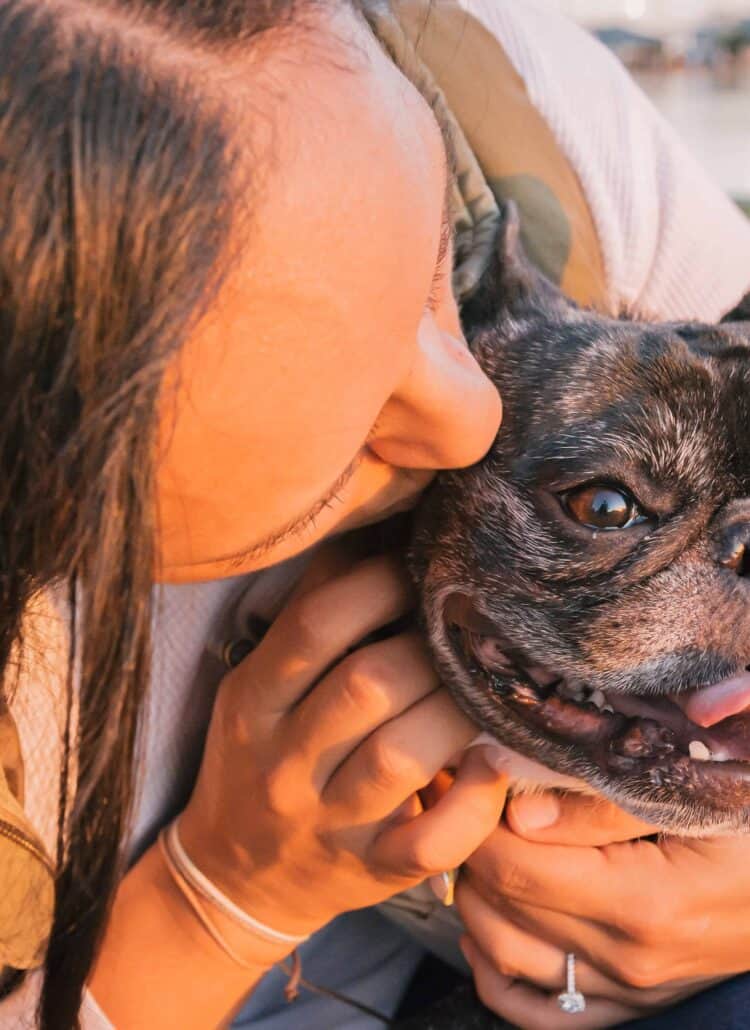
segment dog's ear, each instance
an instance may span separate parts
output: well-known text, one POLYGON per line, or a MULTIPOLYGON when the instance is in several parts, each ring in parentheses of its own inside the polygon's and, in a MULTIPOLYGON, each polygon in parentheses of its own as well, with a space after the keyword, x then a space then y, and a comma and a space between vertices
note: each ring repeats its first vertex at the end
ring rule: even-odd
POLYGON ((739 301, 739 303, 722 317, 721 323, 732 322, 743 322, 750 321, 750 291, 739 301))
POLYGON ((537 269, 526 256, 521 240, 520 219, 517 205, 511 200, 502 205, 493 255, 476 289, 462 305, 462 320, 467 330, 498 323, 506 316, 519 317, 533 313, 560 317, 576 309, 576 305, 570 300, 537 269))

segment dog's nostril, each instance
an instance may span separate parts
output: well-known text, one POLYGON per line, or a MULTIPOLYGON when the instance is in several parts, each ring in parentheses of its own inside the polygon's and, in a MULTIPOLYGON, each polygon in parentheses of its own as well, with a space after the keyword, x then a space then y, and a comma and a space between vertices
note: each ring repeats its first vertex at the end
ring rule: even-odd
POLYGON ((737 542, 731 552, 720 559, 720 564, 724 567, 734 571, 738 576, 743 577, 750 575, 750 557, 746 545, 742 542, 737 542))
POLYGON ((733 572, 741 578, 750 577, 750 521, 746 517, 739 521, 735 521, 720 528, 717 537, 716 559, 719 565, 733 572))
POLYGON ((747 552, 745 548, 741 548, 741 552, 722 562, 723 565, 735 572, 738 576, 743 577, 747 576, 750 571, 747 552))

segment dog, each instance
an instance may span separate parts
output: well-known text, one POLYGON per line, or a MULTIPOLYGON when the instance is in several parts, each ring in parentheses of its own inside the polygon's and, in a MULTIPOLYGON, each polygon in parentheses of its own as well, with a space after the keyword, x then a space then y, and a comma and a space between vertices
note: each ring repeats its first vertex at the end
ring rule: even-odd
POLYGON ((515 790, 534 785, 596 792, 666 832, 700 836, 750 830, 750 327, 747 300, 717 326, 686 322, 664 324, 612 318, 576 306, 528 262, 520 245, 518 212, 511 203, 503 209, 493 262, 463 312, 470 348, 501 394, 505 413, 497 438, 484 460, 467 469, 440 473, 417 510, 408 562, 420 595, 421 620, 438 670, 460 706, 507 751, 515 790))
MULTIPOLYGON (((470 348, 503 397, 504 417, 496 440, 483 460, 468 469, 440 473, 417 508, 407 560, 420 597, 420 621, 438 671, 460 706, 506 753, 512 791, 555 788, 599 794, 665 832, 697 836, 750 831, 750 294, 718 326, 692 322, 658 323, 612 318, 576 306, 526 260, 520 241, 518 212, 512 203, 504 207, 493 262, 462 313, 470 348)), ((481 1005, 468 982, 400 1026, 407 1030, 490 1030, 508 1026, 481 1005)))

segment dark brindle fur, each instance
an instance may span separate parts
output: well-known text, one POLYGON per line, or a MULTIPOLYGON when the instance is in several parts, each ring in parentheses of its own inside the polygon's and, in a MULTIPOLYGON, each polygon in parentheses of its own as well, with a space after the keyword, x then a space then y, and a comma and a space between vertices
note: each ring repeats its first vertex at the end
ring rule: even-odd
MULTIPOLYGON (((441 474, 418 509, 410 561, 421 595, 421 614, 439 670, 458 701, 478 724, 518 755, 518 778, 600 792, 665 830, 697 834, 750 828, 750 714, 738 714, 706 729, 691 722, 673 698, 690 697, 731 676, 750 697, 750 460, 750 325, 746 300, 719 327, 694 323, 656 324, 608 318, 577 308, 527 263, 518 245, 518 217, 511 206, 505 212, 494 264, 463 314, 471 347, 504 399, 504 421, 486 458, 471 469, 441 474), (644 515, 627 528, 593 531, 574 517, 571 501, 581 484, 600 484, 637 498, 644 515), (689 741, 707 741, 713 756, 735 761, 702 761, 690 755, 689 741)), ((476 1001, 468 985, 407 1025, 410 1030, 485 1030, 502 1025, 476 1001)))

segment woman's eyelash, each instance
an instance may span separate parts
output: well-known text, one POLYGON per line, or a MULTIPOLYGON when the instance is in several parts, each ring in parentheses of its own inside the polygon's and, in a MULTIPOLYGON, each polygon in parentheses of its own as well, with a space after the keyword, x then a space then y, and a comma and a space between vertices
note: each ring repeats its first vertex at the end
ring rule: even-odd
POLYGON ((442 297, 446 259, 449 255, 453 229, 450 219, 445 219, 442 224, 436 265, 425 310, 435 313, 439 307, 442 297))
POLYGON ((249 560, 260 556, 286 540, 303 534, 311 528, 315 528, 317 519, 324 510, 333 510, 343 502, 341 492, 353 476, 364 458, 367 446, 377 433, 382 417, 382 409, 374 422, 358 452, 347 467, 340 475, 323 498, 319 499, 308 512, 270 538, 266 542, 223 560, 226 567, 235 570, 249 560))

